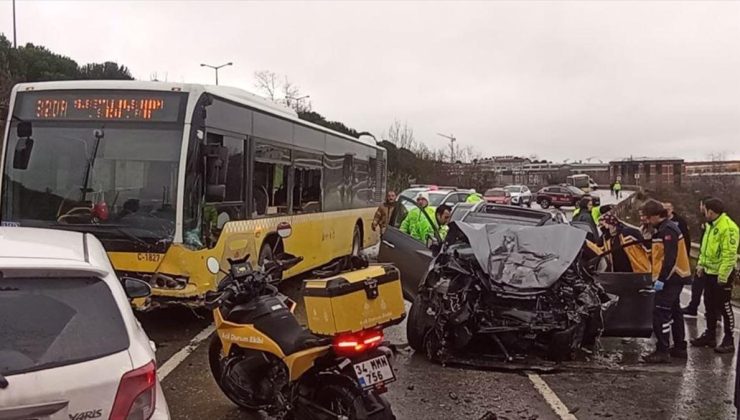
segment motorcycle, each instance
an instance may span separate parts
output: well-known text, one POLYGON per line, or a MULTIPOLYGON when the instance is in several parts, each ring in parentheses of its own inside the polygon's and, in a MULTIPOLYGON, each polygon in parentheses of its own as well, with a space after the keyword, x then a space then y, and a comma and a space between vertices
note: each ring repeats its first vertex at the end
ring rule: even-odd
POLYGON ((246 257, 239 259, 229 259, 230 268, 216 290, 206 294, 206 308, 212 309, 217 333, 211 340, 209 348, 209 363, 213 377, 224 394, 239 407, 252 411, 265 411, 269 415, 281 419, 335 419, 358 420, 371 419, 386 420, 395 419, 389 403, 381 394, 386 391, 386 384, 395 380, 391 364, 392 351, 386 346, 382 329, 378 328, 330 337, 316 335, 301 326, 294 315, 296 303, 278 291, 274 284, 279 280, 279 274, 299 263, 303 258, 282 253, 259 268, 253 268, 246 257))

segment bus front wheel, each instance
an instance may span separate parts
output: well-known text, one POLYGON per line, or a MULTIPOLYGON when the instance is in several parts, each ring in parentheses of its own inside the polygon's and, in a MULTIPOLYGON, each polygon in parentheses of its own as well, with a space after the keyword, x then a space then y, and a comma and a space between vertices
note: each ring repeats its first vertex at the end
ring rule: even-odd
MULTIPOLYGON (((263 266, 266 260, 272 260, 274 257, 273 246, 277 250, 277 246, 268 241, 266 241, 261 247, 257 262, 259 266, 263 266)), ((283 274, 281 270, 280 272, 275 273, 274 275, 276 279, 282 279, 283 274)))
POLYGON ((362 237, 359 225, 355 225, 353 233, 353 236, 351 252, 350 256, 359 256, 362 249, 362 237))

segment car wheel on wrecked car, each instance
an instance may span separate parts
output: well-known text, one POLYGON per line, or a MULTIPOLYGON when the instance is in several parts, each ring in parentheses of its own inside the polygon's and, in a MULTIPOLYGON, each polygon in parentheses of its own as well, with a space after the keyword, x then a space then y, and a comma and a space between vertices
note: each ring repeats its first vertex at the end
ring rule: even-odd
POLYGON ((410 307, 407 323, 407 338, 411 348, 418 352, 425 350, 424 341, 426 335, 433 326, 435 319, 428 315, 429 303, 419 295, 417 295, 414 300, 411 309, 410 307))

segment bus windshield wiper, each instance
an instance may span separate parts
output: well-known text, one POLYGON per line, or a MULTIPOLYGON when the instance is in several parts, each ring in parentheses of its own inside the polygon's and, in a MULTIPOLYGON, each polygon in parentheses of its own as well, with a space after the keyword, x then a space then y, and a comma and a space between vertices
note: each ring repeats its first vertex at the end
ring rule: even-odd
POLYGON ((138 236, 121 227, 114 227, 115 230, 120 233, 138 243, 145 246, 145 247, 149 248, 151 247, 149 243, 148 243, 138 236))
POLYGON ((85 201, 88 193, 90 189, 89 185, 91 173, 92 173, 94 163, 97 157, 98 152, 101 141, 104 136, 104 131, 101 129, 94 130, 94 135, 96 140, 93 148, 92 155, 88 160, 83 183, 82 194, 82 201, 85 201))

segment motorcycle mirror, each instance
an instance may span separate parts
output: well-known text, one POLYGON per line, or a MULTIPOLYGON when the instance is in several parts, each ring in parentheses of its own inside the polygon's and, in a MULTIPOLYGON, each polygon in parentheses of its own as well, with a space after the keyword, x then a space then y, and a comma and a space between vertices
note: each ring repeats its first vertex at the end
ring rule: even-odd
POLYGON ((220 269, 220 265, 218 261, 215 257, 208 257, 206 261, 206 265, 209 272, 214 275, 219 273, 220 269))

